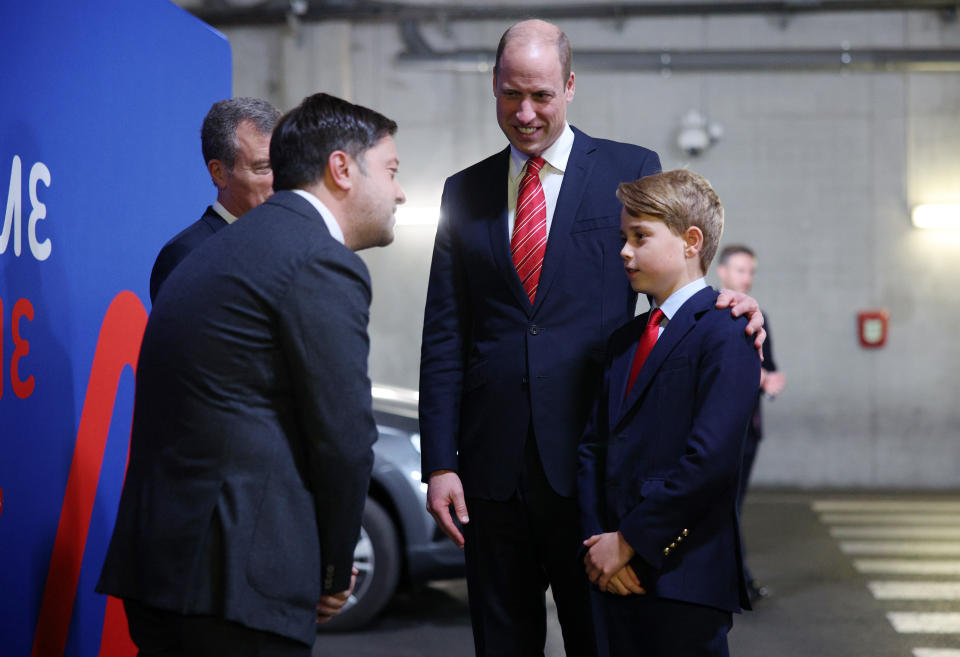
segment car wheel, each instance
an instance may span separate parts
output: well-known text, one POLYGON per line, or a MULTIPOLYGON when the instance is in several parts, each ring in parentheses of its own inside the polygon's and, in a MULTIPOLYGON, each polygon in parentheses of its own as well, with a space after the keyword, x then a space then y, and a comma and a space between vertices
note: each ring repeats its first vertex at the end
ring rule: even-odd
POLYGON ((390 517, 383 507, 373 500, 368 498, 363 512, 360 537, 354 550, 354 566, 359 572, 353 593, 341 612, 328 622, 317 626, 320 631, 346 631, 358 629, 372 620, 390 600, 397 587, 400 571, 400 546, 396 530, 390 517))

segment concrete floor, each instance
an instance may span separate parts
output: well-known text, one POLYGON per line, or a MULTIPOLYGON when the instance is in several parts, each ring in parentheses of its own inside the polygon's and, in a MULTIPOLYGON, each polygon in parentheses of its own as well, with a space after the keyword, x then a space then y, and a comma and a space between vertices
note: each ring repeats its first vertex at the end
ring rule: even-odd
MULTIPOLYGON (((749 563, 756 577, 772 589, 773 596, 758 603, 756 610, 735 617, 729 640, 732 655, 739 657, 960 657, 960 494, 801 492, 755 491, 748 496, 743 521, 749 563), (940 627, 909 627, 930 622, 940 627)), ((473 655, 465 582, 457 580, 429 585, 418 591, 398 595, 378 621, 360 633, 320 636, 314 650, 315 657, 469 657, 473 655)), ((564 655, 555 616, 551 615, 546 657, 564 655)))

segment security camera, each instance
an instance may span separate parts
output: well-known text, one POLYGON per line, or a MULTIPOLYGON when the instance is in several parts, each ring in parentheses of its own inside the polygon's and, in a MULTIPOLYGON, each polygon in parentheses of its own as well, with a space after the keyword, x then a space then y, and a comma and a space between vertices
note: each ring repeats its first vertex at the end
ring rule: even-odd
POLYGON ((697 157, 701 155, 711 146, 719 140, 723 133, 723 127, 716 123, 708 123, 707 119, 697 110, 691 110, 682 118, 681 127, 677 135, 677 145, 681 151, 692 157, 697 157))
POLYGON ((706 131, 701 127, 687 127, 680 130, 677 137, 677 144, 680 149, 688 155, 692 157, 696 157, 702 154, 710 145, 710 138, 706 131))

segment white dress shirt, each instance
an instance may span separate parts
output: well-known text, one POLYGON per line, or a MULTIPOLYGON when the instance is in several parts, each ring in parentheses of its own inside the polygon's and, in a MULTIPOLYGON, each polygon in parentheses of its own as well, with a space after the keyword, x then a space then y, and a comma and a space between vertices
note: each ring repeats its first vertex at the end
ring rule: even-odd
POLYGON ((228 211, 219 201, 220 200, 215 200, 212 207, 217 214, 226 221, 227 224, 233 224, 238 218, 228 211))
MULTIPOLYGON (((706 280, 702 277, 691 282, 677 290, 666 299, 660 308, 664 314, 665 318, 661 321, 658 333, 658 339, 672 318, 684 303, 701 290, 707 287, 706 280)), ((651 306, 651 312, 657 307, 655 300, 651 306)))
POLYGON ((310 202, 313 206, 320 214, 331 235, 341 244, 345 243, 343 231, 332 213, 318 197, 302 189, 291 190, 310 202))
MULTIPOLYGON (((569 124, 565 124, 564 130, 556 141, 540 155, 547 162, 542 168, 539 175, 545 196, 546 204, 546 227, 548 238, 564 174, 574 141, 574 134, 569 124)), ((507 180, 508 196, 508 241, 511 237, 514 228, 518 191, 525 165, 530 156, 520 152, 511 145, 511 154, 507 180)))

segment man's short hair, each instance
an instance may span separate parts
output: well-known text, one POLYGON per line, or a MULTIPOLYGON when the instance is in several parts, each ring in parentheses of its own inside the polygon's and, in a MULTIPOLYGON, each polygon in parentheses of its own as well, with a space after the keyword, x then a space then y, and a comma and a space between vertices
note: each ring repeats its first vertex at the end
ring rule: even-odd
POLYGON ((273 133, 270 145, 270 156, 273 173, 273 187, 275 191, 299 188, 313 184, 323 176, 330 155, 335 151, 344 151, 354 158, 363 170, 362 154, 385 137, 396 134, 397 123, 373 110, 324 93, 318 93, 304 99, 302 103, 281 117, 273 133))
POLYGON ((718 260, 718 265, 725 265, 731 256, 741 254, 745 254, 755 259, 756 257, 754 251, 745 245, 739 244, 733 244, 727 246, 721 250, 718 260))
POLYGON ((700 263, 703 273, 707 272, 715 254, 723 231, 724 211, 718 196, 705 178, 691 171, 680 169, 648 176, 632 182, 620 183, 616 196, 623 204, 628 214, 632 216, 648 215, 662 220, 674 234, 680 235, 691 226, 699 228, 703 234, 703 245, 700 252, 700 263))
MULTIPOLYGON (((562 82, 565 86, 569 78, 572 68, 572 49, 567 35, 557 27, 558 34, 557 35, 556 44, 563 77, 562 82)), ((516 35, 512 34, 517 25, 513 25, 503 33, 499 42, 496 54, 494 68, 494 74, 498 71, 503 53, 508 44, 516 35)))
POLYGON ((215 159, 221 161, 230 169, 234 167, 238 146, 237 133, 238 126, 244 121, 249 121, 254 125, 258 132, 264 135, 270 135, 280 115, 279 111, 268 102, 257 98, 245 97, 238 97, 217 102, 212 105, 203 122, 201 130, 201 139, 202 151, 205 163, 215 159))

